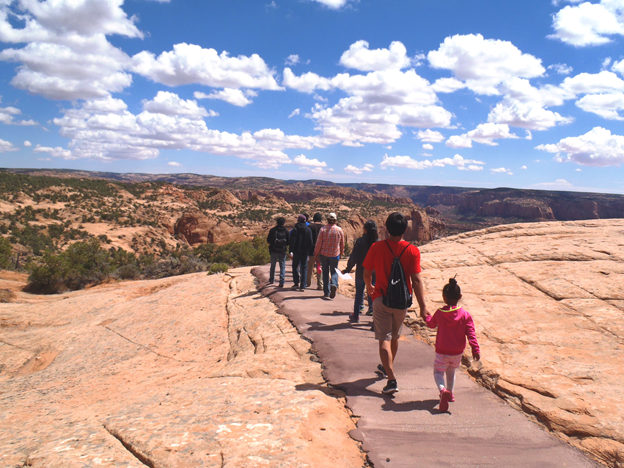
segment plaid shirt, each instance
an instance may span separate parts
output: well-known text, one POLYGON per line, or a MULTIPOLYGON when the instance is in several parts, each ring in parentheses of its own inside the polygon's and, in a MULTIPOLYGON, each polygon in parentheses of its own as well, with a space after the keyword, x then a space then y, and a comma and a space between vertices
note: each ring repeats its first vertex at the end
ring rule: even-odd
POLYGON ((316 244, 314 253, 316 256, 321 255, 332 258, 344 254, 344 234, 342 229, 335 225, 329 225, 329 224, 322 227, 319 233, 316 244))

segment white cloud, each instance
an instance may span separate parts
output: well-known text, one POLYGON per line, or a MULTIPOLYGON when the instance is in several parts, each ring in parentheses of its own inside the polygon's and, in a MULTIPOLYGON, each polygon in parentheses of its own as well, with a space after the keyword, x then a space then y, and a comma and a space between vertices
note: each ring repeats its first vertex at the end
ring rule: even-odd
POLYGON ((283 80, 282 84, 286 87, 294 89, 301 92, 310 93, 317 89, 328 90, 332 88, 331 80, 321 77, 315 73, 309 72, 303 74, 299 76, 294 75, 294 74, 290 68, 285 68, 283 74, 283 80))
POLYGON ((516 77, 532 78, 542 76, 545 71, 540 60, 529 54, 524 54, 510 42, 490 39, 484 39, 482 35, 474 35, 470 34, 447 37, 437 50, 428 52, 428 60, 433 68, 446 69, 452 71, 456 79, 464 81, 466 86, 478 94, 493 95, 499 94, 497 87, 500 83, 516 77))
POLYGON ((289 116, 288 117, 288 118, 292 118, 292 117, 300 115, 300 109, 298 108, 294 110, 293 110, 289 116))
POLYGON ((448 158, 433 160, 425 160, 419 161, 415 160, 409 156, 399 156, 389 157, 388 155, 384 155, 380 165, 383 170, 388 167, 393 168, 400 168, 421 170, 435 167, 454 166, 461 170, 476 171, 483 170, 482 166, 486 163, 480 161, 464 159, 463 157, 458 154, 452 158, 448 158))
POLYGON ((363 71, 400 70, 411 66, 411 60, 407 55, 407 51, 404 45, 400 42, 396 41, 391 43, 389 49, 378 49, 370 50, 368 41, 360 40, 351 45, 349 49, 343 53, 340 59, 340 64, 346 67, 363 71))
POLYGON ((172 116, 185 116, 192 119, 198 119, 210 115, 205 108, 198 106, 197 102, 193 100, 186 100, 182 99, 176 94, 169 92, 159 91, 154 99, 150 101, 143 100, 143 109, 148 112, 162 114, 172 116))
POLYGON ((467 86, 463 82, 454 78, 440 78, 435 81, 431 87, 436 93, 452 93, 458 90, 465 88, 467 86))
POLYGON ((605 70, 610 66, 612 62, 612 58, 610 57, 608 57, 604 59, 601 65, 601 70, 605 70))
POLYGON ((375 166, 371 164, 366 164, 361 168, 359 168, 352 165, 348 165, 348 166, 344 168, 345 172, 348 172, 353 174, 360 175, 364 172, 371 172, 375 166))
POLYGON ((10 107, 2 108, 0 106, 0 123, 7 125, 12 125, 29 126, 38 125, 38 123, 31 119, 27 120, 14 120, 15 116, 21 115, 21 111, 14 107, 8 106, 10 107))
POLYGON ((323 168, 327 166, 326 162, 317 160, 319 159, 308 159, 304 154, 297 156, 293 159, 293 164, 300 166, 311 167, 323 168))
POLYGON ((614 63, 612 67, 612 70, 617 72, 624 76, 624 59, 622 60, 614 63))
POLYGON ((195 92, 193 96, 197 99, 215 99, 222 100, 230 104, 240 107, 244 107, 254 102, 248 97, 254 97, 258 94, 252 90, 246 90, 244 93, 241 89, 226 88, 219 91, 214 91, 210 94, 206 94, 202 92, 195 92))
POLYGON ((505 124, 485 123, 477 126, 477 128, 462 135, 456 135, 449 138, 446 143, 447 146, 455 148, 468 148, 472 147, 472 141, 491 146, 497 146, 498 144, 493 140, 500 139, 517 139, 519 137, 509 131, 509 126, 505 124))
POLYGON ((588 94, 576 102, 576 106, 587 112, 594 113, 606 119, 613 120, 624 120, 624 118, 618 113, 624 110, 624 93, 620 93, 602 94, 588 94))
POLYGON ((433 145, 426 143, 422 145, 422 148, 425 150, 429 150, 429 151, 434 149, 433 145))
POLYGON ((525 165, 520 168, 523 170, 529 169, 527 167, 527 166, 525 166, 525 165))
POLYGON ((24 141, 23 145, 26 147, 31 147, 32 145, 33 144, 29 141, 28 140, 24 141))
POLYGON ((346 5, 347 4, 349 0, 313 0, 330 8, 331 9, 339 9, 346 5))
POLYGON ((147 51, 140 52, 132 57, 132 71, 146 77, 156 82, 170 86, 178 86, 188 84, 201 84, 207 86, 219 88, 249 88, 273 90, 281 89, 273 77, 274 73, 259 55, 231 57, 225 50, 220 54, 214 49, 206 49, 197 45, 182 43, 173 46, 173 51, 161 53, 158 57, 147 51))
POLYGON ((568 44, 579 47, 604 44, 612 41, 608 36, 617 35, 624 35, 624 8, 620 0, 603 0, 599 3, 584 2, 577 6, 567 6, 555 14, 553 21, 553 28, 555 32, 549 38, 556 39, 568 44))
POLYGON ((182 167, 182 164, 178 162, 173 161, 166 163, 170 166, 175 167, 182 167))
POLYGON ((447 139, 439 132, 428 129, 426 130, 420 130, 416 133, 418 139, 424 142, 439 143, 447 139))
POLYGON ((624 91, 624 80, 620 79, 616 74, 608 71, 603 71, 597 74, 582 73, 575 76, 566 78, 560 86, 564 92, 572 95, 571 97, 581 94, 599 93, 624 91))
POLYGON ((0 153, 10 152, 17 151, 20 149, 16 147, 11 143, 2 139, 0 139, 0 153))
POLYGON ((503 173, 509 175, 513 175, 513 172, 509 169, 503 168, 505 167, 501 167, 499 168, 491 169, 491 172, 494 173, 503 173))
POLYGON ((569 137, 561 140, 556 144, 538 145, 536 149, 545 151, 556 154, 555 160, 562 162, 574 162, 581 165, 596 166, 602 167, 611 166, 618 166, 624 162, 624 136, 616 135, 612 135, 609 130, 599 127, 595 127, 586 134, 576 137, 569 137))
POLYGON ((44 147, 37 145, 33 150, 33 152, 38 153, 46 153, 53 157, 68 160, 79 159, 74 156, 71 151, 60 147, 51 148, 53 147, 44 147))
POLYGON ((573 185, 565 179, 558 179, 553 182, 549 182, 532 184, 531 187, 537 188, 548 189, 568 189, 573 188, 573 185))
POLYGON ((554 64, 547 67, 549 70, 553 70, 558 74, 562 75, 566 75, 570 74, 573 70, 574 69, 570 66, 566 64, 554 64))
POLYGON ((300 62, 300 58, 299 55, 295 54, 291 54, 293 55, 290 55, 286 58, 285 63, 288 66, 290 66, 298 64, 300 62))

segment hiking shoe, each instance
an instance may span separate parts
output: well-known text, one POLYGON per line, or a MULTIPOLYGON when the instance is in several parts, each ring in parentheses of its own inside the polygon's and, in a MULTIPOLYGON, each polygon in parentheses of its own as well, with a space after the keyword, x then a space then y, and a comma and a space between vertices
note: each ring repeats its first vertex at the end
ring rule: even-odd
POLYGON ((335 298, 337 289, 337 286, 333 285, 331 285, 330 290, 330 296, 328 296, 332 299, 335 298))
POLYGON ((284 287, 284 283, 279 283, 279 287, 282 288, 284 287))
POLYGON ((443 390, 442 390, 440 394, 440 398, 439 411, 442 412, 447 412, 449 407, 449 402, 452 396, 451 392, 445 389, 443 390))
POLYGON ((383 377, 387 377, 387 374, 383 365, 378 363, 377 370, 383 374, 383 377))
POLYGON ((293 286, 291 286, 291 290, 292 289, 294 290, 299 289, 299 285, 297 284, 293 284, 293 286))
POLYGON ((268 283, 266 284, 270 285, 274 284, 274 281, 268 281, 268 283))
MULTIPOLYGON (((398 388, 397 381, 395 380, 388 380, 387 385, 383 388, 382 393, 391 395, 397 392, 398 392, 398 388)), ((447 402, 447 406, 448 408, 448 404, 447 402)))
POLYGON ((319 290, 323 290, 323 286, 321 285, 317 285, 317 288, 315 289, 319 290))
POLYGON ((303 288, 299 288, 299 292, 303 292, 306 290, 303 288))
POLYGON ((349 315, 349 322, 352 323, 359 323, 359 317, 356 317, 353 313, 349 315))
POLYGON ((373 315, 373 311, 372 310, 368 310, 366 313, 367 316, 371 316, 373 315))

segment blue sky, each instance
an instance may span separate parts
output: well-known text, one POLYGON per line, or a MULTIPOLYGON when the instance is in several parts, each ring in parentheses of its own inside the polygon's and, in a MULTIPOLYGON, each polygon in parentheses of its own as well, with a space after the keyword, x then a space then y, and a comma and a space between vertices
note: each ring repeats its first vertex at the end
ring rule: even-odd
POLYGON ((0 0, 0 167, 63 168, 119 172, 187 172, 228 176, 256 175, 288 179, 318 178, 335 181, 478 187, 508 187, 624 193, 624 0, 577 1, 411 0, 0 0))

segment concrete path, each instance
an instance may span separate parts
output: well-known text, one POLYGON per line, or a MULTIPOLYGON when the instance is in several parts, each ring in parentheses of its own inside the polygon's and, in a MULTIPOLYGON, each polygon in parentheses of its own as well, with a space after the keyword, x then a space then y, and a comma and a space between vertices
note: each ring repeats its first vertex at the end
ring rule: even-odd
POLYGON ((287 315, 302 335, 311 340, 324 368, 324 375, 330 384, 345 391, 348 405, 354 415, 360 417, 358 428, 350 435, 361 442, 375 468, 388 467, 497 467, 530 467, 549 468, 599 466, 579 451, 550 434, 470 379, 465 372, 458 372, 454 394, 457 401, 450 404, 450 413, 439 413, 438 408, 438 392, 433 379, 434 349, 415 338, 405 326, 395 365, 399 391, 392 397, 380 393, 386 381, 376 370, 379 360, 377 343, 370 329, 372 317, 361 316, 360 324, 353 325, 346 322, 353 307, 353 301, 338 294, 334 300, 322 299, 322 292, 315 289, 300 292, 287 289, 293 283, 288 273, 285 290, 267 284, 269 267, 265 266, 251 270, 259 278, 259 289, 287 315))

